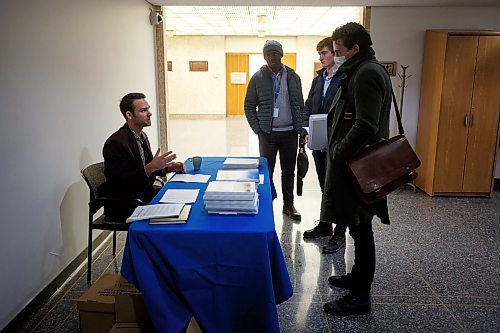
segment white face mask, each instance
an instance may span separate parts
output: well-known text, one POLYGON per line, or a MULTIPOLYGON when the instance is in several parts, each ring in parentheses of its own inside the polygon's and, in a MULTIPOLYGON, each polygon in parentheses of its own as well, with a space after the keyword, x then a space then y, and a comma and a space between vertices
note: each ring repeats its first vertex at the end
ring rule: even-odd
POLYGON ((342 56, 338 57, 334 57, 335 65, 336 63, 337 67, 340 67, 346 60, 345 56, 342 56))

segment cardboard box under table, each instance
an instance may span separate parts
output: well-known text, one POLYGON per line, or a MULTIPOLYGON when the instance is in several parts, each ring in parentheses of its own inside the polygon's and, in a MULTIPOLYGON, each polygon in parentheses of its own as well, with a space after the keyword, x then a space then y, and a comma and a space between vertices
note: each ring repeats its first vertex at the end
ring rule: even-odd
POLYGON ((148 321, 148 317, 143 298, 140 292, 130 283, 121 276, 117 274, 104 274, 81 296, 77 303, 80 317, 80 331, 83 333, 108 333, 112 328, 115 323, 144 323, 148 321))

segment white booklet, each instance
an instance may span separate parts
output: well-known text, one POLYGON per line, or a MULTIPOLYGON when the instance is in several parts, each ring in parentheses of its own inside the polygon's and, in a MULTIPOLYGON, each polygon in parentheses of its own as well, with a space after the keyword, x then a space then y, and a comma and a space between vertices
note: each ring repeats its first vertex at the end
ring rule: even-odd
POLYGON ((216 178, 217 181, 241 181, 246 182, 251 181, 259 183, 259 173, 258 169, 241 169, 237 170, 218 170, 216 178))
POLYGON ((146 205, 137 207, 129 218, 127 218, 126 222, 131 222, 139 220, 143 220, 153 218, 171 217, 175 217, 179 216, 185 204, 154 204, 152 205, 146 205))
POLYGON ((210 175, 198 174, 183 174, 177 173, 169 179, 169 181, 174 182, 179 182, 198 183, 207 183, 211 176, 210 175))
POLYGON ((223 164, 223 168, 226 169, 254 169, 258 168, 259 164, 259 159, 257 158, 233 158, 229 157, 227 158, 226 158, 223 164))
POLYGON ((319 150, 327 148, 328 143, 327 132, 327 114, 312 114, 309 119, 308 141, 307 146, 312 150, 319 150))
POLYGON ((194 203, 196 200, 200 190, 198 189, 168 189, 159 201, 161 203, 183 203, 185 204, 190 203, 194 203))

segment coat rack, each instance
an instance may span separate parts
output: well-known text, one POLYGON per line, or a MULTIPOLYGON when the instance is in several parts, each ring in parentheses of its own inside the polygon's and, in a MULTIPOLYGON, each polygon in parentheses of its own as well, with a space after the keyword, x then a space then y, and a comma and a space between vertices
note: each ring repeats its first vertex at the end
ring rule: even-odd
MULTIPOLYGON (((398 74, 399 79, 400 77, 401 83, 399 86, 401 88, 399 108, 401 119, 402 121, 403 117, 403 110, 404 96, 405 88, 407 87, 406 80, 407 79, 411 77, 413 75, 406 75, 406 71, 409 66, 405 66, 401 65, 402 73, 403 74, 398 74)), ((416 186, 413 184, 413 180, 405 185, 409 186, 412 189, 415 194, 416 191, 416 186)))
POLYGON ((413 75, 406 75, 406 71, 409 66, 405 66, 401 65, 402 71, 402 75, 398 73, 398 77, 400 78, 401 82, 401 84, 399 85, 401 89, 400 100, 400 110, 401 120, 403 116, 403 112, 404 92, 406 87, 407 87, 406 83, 406 79, 410 78, 413 75))

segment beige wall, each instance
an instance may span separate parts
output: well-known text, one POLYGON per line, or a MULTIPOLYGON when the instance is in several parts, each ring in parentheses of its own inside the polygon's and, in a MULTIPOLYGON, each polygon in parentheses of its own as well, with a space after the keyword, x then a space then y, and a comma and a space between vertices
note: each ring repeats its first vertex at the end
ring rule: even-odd
POLYGON ((186 114, 197 115, 203 114, 214 115, 225 115, 226 111, 225 88, 225 71, 224 36, 201 36, 179 37, 174 37, 170 38, 166 38, 166 53, 167 61, 172 61, 172 71, 167 72, 167 97, 168 111, 170 115, 181 114, 186 114), (189 61, 208 61, 208 72, 189 72, 189 61))
MULTIPOLYGON (((106 138, 125 122, 118 109, 119 99, 129 91, 144 91, 148 97, 156 120, 156 97, 153 29, 149 22, 149 6, 144 0, 102 0, 70 1, 2 0, 0 7, 0 38, 2 42, 0 54, 0 99, 1 103, 0 124, 2 161, 0 165, 2 178, 0 190, 0 219, 2 227, 0 249, 0 330, 66 267, 87 245, 88 188, 80 176, 80 170, 89 164, 102 160, 101 148, 106 138)), ((154 148, 158 145, 157 121, 147 131, 154 148)))
POLYGON ((173 71, 167 73, 168 89, 167 101, 170 115, 214 115, 225 116, 226 110, 225 53, 253 53, 260 54, 266 39, 276 39, 283 45, 284 53, 297 53, 297 71, 302 80, 304 96, 307 96, 313 76, 313 66, 318 57, 316 50, 316 44, 324 37, 320 36, 295 37, 269 36, 262 38, 257 37, 221 36, 176 36, 167 39, 167 60, 173 62, 173 71), (209 60, 209 72, 189 72, 189 60, 209 60), (194 89, 196 94, 189 93, 194 89))
MULTIPOLYGON (((500 6, 495 7, 373 7, 371 14, 371 33, 376 53, 379 60, 397 61, 399 72, 401 72, 400 65, 408 66, 407 75, 413 75, 407 81, 407 87, 405 94, 403 117, 405 132, 411 143, 415 144, 418 119, 422 62, 424 46, 424 35, 426 29, 468 29, 472 30, 483 29, 500 31, 500 6)), ((399 78, 393 78, 393 86, 399 103, 400 83, 399 78)), ((497 159, 496 178, 500 178, 500 155, 497 159)), ((394 126, 390 126, 393 131, 394 126)))

